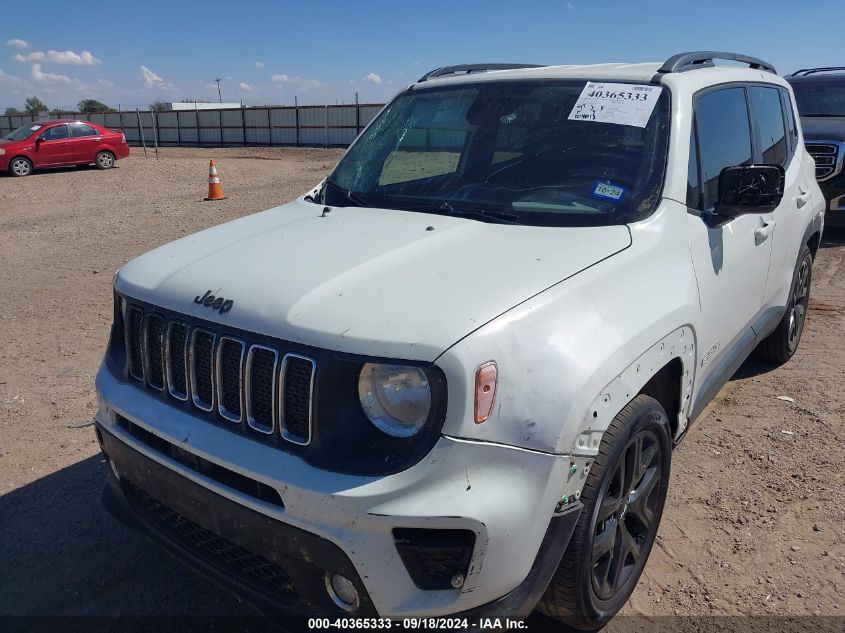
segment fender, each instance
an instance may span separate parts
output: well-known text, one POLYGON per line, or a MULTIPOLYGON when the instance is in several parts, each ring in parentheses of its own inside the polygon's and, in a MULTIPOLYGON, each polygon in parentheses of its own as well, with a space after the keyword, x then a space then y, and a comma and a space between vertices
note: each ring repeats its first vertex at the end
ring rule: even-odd
POLYGON ((636 395, 640 393, 651 378, 675 359, 679 359, 681 363, 680 403, 673 441, 678 441, 686 430, 689 422, 692 390, 695 377, 696 357, 696 340, 693 328, 687 325, 677 329, 653 345, 627 367, 601 391, 585 414, 580 429, 570 450, 570 467, 561 491, 561 497, 556 512, 561 512, 580 500, 580 494, 592 463, 598 453, 603 434, 617 415, 636 395))

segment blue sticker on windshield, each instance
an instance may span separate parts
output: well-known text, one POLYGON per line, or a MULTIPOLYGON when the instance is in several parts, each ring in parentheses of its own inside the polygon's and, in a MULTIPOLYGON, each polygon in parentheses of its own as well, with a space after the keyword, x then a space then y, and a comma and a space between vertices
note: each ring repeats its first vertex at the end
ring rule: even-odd
POLYGON ((597 198, 609 200, 617 202, 621 200, 627 192, 626 188, 620 185, 616 185, 609 182, 596 181, 594 188, 591 195, 597 198))

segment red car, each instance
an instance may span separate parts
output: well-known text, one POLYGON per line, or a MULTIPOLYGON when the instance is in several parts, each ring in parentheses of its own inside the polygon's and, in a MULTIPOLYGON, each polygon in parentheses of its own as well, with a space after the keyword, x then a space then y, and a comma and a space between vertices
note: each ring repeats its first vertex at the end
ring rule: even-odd
POLYGON ((12 176, 27 176, 35 169, 64 166, 94 164, 101 169, 113 168, 116 160, 129 156, 129 149, 123 132, 107 129, 92 122, 73 120, 48 120, 28 123, 0 139, 0 171, 8 170, 12 176))

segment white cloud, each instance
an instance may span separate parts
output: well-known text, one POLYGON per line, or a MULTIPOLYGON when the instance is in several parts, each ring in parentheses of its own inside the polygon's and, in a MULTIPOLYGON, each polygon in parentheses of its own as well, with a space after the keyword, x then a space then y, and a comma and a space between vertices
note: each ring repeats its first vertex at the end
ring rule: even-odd
POLYGON ((147 67, 141 64, 140 69, 141 72, 140 77, 145 87, 150 88, 169 89, 174 87, 172 83, 165 81, 164 78, 157 74, 147 67))
POLYGON ((29 43, 22 39, 18 38, 14 38, 6 41, 5 43, 7 46, 20 49, 25 49, 29 47, 29 43))
POLYGON ((255 90, 256 87, 255 84, 251 84, 243 82, 239 83, 239 88, 244 91, 250 91, 255 90))
POLYGON ((4 84, 13 85, 20 85, 24 83, 24 80, 21 78, 7 73, 0 69, 0 85, 4 84))
POLYGON ((24 55, 19 53, 14 56, 15 60, 22 63, 33 62, 50 62, 60 64, 82 66, 92 66, 102 64, 101 60, 95 57, 88 51, 83 51, 79 54, 69 50, 63 51, 50 50, 45 53, 40 51, 36 51, 24 55))
POLYGON ((382 78, 377 74, 371 72, 364 76, 363 81, 369 83, 378 84, 382 83, 382 78))
POLYGON ((567 2, 566 4, 568 9, 573 9, 574 7, 574 6, 571 2, 567 2))
POLYGON ((274 74, 271 78, 272 81, 276 83, 300 83, 302 80, 299 76, 290 76, 286 74, 274 74))
POLYGON ((17 62, 21 63, 36 62, 41 62, 45 61, 46 57, 45 53, 41 52, 34 52, 26 55, 18 54, 15 55, 14 58, 17 62))
POLYGON ((33 81, 44 84, 55 83, 69 84, 73 83, 70 77, 65 75, 42 72, 42 66, 38 63, 32 64, 31 75, 33 81))
POLYGON ((111 88, 115 86, 116 85, 112 82, 108 80, 101 79, 97 79, 97 84, 102 87, 107 88, 111 88))
POLYGON ((264 68, 265 66, 265 64, 264 63, 260 61, 255 61, 254 64, 256 68, 264 68))

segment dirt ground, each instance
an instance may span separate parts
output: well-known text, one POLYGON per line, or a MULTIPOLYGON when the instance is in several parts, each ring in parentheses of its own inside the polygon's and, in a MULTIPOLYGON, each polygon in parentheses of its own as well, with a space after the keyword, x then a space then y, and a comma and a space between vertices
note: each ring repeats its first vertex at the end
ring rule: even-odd
MULTIPOLYGON (((342 153, 338 150, 166 149, 158 161, 137 151, 109 172, 83 168, 46 172, 22 179, 0 176, 0 611, 0 616, 32 614, 83 615, 251 615, 253 610, 165 555, 156 547, 113 521, 99 505, 104 470, 90 421, 97 407, 93 380, 105 346, 110 321, 112 273, 132 257, 184 234, 283 203, 317 183, 342 153), (204 204, 208 158, 215 157, 228 200, 204 204)), ((696 424, 674 456, 669 497, 656 545, 639 586, 623 613, 653 616, 775 615, 780 616, 845 616, 845 342, 845 233, 829 231, 817 258, 809 317, 800 350, 792 361, 777 369, 747 362, 696 424)))

